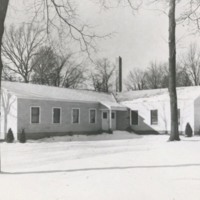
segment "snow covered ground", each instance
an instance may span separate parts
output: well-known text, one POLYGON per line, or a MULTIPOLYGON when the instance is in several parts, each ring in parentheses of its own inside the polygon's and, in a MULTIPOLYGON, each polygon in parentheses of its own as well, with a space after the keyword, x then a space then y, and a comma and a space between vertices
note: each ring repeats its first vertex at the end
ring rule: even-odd
POLYGON ((182 142, 167 142, 168 136, 164 135, 151 135, 139 136, 123 132, 115 132, 115 134, 107 135, 71 137, 62 137, 45 139, 37 141, 30 141, 25 144, 16 143, 12 144, 1 143, 2 165, 2 169, 4 173, 0 174, 0 199, 3 200, 190 200, 200 200, 200 136, 189 138, 181 137, 182 142))

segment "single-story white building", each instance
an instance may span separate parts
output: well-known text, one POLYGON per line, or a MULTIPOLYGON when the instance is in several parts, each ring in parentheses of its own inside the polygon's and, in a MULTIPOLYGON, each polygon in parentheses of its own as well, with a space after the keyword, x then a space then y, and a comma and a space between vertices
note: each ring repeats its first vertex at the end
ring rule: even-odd
MULTIPOLYGON (((118 120, 122 121, 121 122, 120 128, 124 129, 129 126, 131 128, 135 131, 141 133, 152 133, 156 132, 161 133, 168 133, 170 130, 170 101, 168 91, 168 89, 155 89, 153 90, 149 90, 131 91, 119 93, 117 95, 118 102, 129 109, 128 113, 123 113, 120 117, 122 118, 118 120)), ((200 86, 194 86, 192 87, 181 87, 177 88, 178 110, 179 131, 184 133, 187 122, 191 125, 192 129, 195 134, 200 134, 200 86)))
POLYGON ((1 138, 5 138, 4 137, 10 127, 14 133, 14 137, 17 138, 19 133, 24 129, 27 138, 35 139, 54 135, 79 134, 88 134, 118 129, 117 124, 117 119, 121 112, 127 112, 127 108, 120 104, 118 104, 115 98, 112 94, 101 93, 87 90, 78 90, 30 84, 14 82, 2 82, 1 114, 1 138))
MULTIPOLYGON (((3 139, 9 128, 11 128, 16 140, 19 134, 24 128, 27 138, 34 139, 56 135, 79 134, 87 134, 100 133, 101 131, 120 130, 124 130, 131 129, 139 133, 166 133, 170 131, 170 104, 168 90, 166 89, 146 90, 136 91, 120 92, 115 95, 96 92, 88 90, 78 90, 38 85, 14 82, 2 82, 1 115, 1 138, 3 139)), ((200 86, 194 87, 185 87, 177 88, 179 123, 179 128, 180 132, 184 132, 187 122, 191 125, 194 133, 199 134, 200 130, 200 86)))

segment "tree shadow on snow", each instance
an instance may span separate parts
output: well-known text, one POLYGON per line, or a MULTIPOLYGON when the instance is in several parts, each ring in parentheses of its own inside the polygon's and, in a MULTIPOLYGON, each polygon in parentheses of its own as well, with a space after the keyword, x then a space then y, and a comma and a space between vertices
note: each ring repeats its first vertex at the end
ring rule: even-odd
POLYGON ((62 170, 54 170, 38 171, 34 171, 16 172, 3 172, 2 170, 1 174, 12 175, 18 175, 35 174, 40 174, 57 173, 67 173, 74 172, 91 171, 97 171, 114 170, 118 170, 135 169, 148 169, 165 168, 172 168, 195 167, 199 167, 200 165, 200 163, 194 163, 190 164, 184 164, 166 165, 159 165, 141 166, 127 166, 111 167, 87 168, 72 169, 62 170))
POLYGON ((200 138, 198 139, 193 139, 185 137, 187 138, 183 139, 185 138, 181 138, 181 141, 184 142, 200 142, 200 138))

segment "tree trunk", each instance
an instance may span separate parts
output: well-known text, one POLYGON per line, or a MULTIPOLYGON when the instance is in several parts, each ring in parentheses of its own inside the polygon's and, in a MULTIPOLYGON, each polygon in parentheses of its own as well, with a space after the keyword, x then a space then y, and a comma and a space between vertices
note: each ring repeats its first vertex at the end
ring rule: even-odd
POLYGON ((9 0, 0 0, 0 89, 1 87, 1 78, 3 66, 1 56, 1 51, 2 41, 4 30, 4 23, 7 11, 7 7, 8 7, 9 0))
POLYGON ((169 3, 169 16, 168 14, 169 20, 169 89, 170 100, 171 120, 171 129, 169 141, 173 141, 175 140, 179 141, 180 140, 179 136, 178 127, 178 122, 177 107, 177 103, 176 84, 176 36, 175 38, 176 30, 175 12, 176 4, 176 0, 170 0, 169 3))
MULTIPOLYGON (((1 83, 2 75, 3 65, 1 56, 1 52, 2 42, 4 30, 4 24, 7 11, 9 0, 0 0, 0 112, 1 110, 1 83)), ((2 170, 1 169, 1 151, 0 154, 0 174, 2 170)), ((1 124, 0 125, 0 130, 1 128, 1 124)), ((1 118, 0 121, 1 122, 1 118)))

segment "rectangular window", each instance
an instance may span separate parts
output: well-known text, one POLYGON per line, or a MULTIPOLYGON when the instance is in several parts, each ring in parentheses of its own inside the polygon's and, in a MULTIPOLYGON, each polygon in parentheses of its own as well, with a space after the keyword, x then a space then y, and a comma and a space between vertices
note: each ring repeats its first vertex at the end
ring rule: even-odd
POLYGON ((180 125, 180 109, 177 110, 178 120, 178 125, 180 125))
POLYGON ((107 119, 107 112, 103 112, 103 119, 107 119))
POLYGON ((39 123, 40 121, 40 108, 38 107, 31 107, 31 123, 39 123))
POLYGON ((79 123, 80 111, 79 109, 73 109, 72 112, 72 123, 79 123))
POLYGON ((112 113, 111 116, 112 114, 112 119, 115 119, 115 113, 113 111, 112 113))
POLYGON ((156 110, 151 110, 151 125, 157 125, 158 123, 158 111, 156 110))
POLYGON ((131 121, 132 125, 138 125, 138 111, 134 110, 132 110, 131 113, 131 121))
POLYGON ((53 123, 60 123, 61 121, 61 109, 59 108, 53 108, 53 123))
POLYGON ((94 123, 96 123, 96 110, 94 109, 90 109, 89 114, 89 120, 91 124, 94 123))

